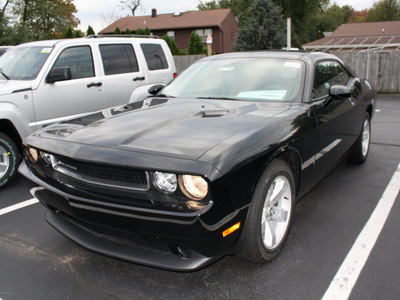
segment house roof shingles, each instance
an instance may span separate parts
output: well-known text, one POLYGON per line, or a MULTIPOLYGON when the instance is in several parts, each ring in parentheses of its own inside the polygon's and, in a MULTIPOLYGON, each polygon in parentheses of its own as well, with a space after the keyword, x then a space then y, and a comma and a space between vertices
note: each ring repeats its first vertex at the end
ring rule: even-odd
POLYGON ((116 26, 123 32, 127 29, 131 31, 135 31, 139 28, 145 28, 147 27, 151 30, 165 30, 176 29, 193 28, 216 27, 220 27, 223 21, 231 11, 231 9, 219 9, 215 10, 195 11, 184 12, 177 14, 172 13, 168 14, 159 14, 155 17, 149 16, 125 17, 118 20, 99 32, 102 34, 114 33, 116 26))
POLYGON ((378 22, 356 23, 343 24, 336 29, 329 37, 324 38, 302 45, 306 49, 311 49, 320 47, 323 48, 332 47, 332 45, 342 46, 345 45, 363 44, 367 45, 376 44, 376 46, 388 43, 398 43, 398 39, 400 36, 400 21, 387 21, 385 22, 378 22))

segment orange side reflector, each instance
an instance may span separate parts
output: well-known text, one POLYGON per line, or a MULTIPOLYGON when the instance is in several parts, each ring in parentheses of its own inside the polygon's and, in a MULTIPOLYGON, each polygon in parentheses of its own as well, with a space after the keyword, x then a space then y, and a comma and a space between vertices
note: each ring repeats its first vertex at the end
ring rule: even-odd
POLYGON ((224 231, 223 231, 222 235, 224 236, 222 237, 225 237, 229 235, 235 231, 240 228, 240 226, 241 222, 239 222, 237 223, 228 229, 224 231))

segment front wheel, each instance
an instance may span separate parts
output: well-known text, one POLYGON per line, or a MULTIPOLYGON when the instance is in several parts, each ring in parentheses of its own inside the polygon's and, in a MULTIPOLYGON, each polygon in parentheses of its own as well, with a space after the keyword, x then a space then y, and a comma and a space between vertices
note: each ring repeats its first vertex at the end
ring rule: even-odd
POLYGON ((279 159, 275 159, 265 170, 258 182, 250 205, 248 217, 244 231, 245 235, 243 249, 238 255, 239 258, 255 263, 265 263, 275 258, 281 251, 286 241, 293 213, 295 200, 295 188, 293 175, 291 170, 287 163, 279 159))
POLYGON ((15 144, 11 138, 4 134, 0 132, 0 189, 7 185, 17 174, 18 165, 20 161, 20 156, 17 148, 15 144))
POLYGON ((365 162, 367 158, 369 153, 371 134, 371 125, 370 116, 367 112, 365 115, 363 126, 361 132, 356 141, 351 151, 347 157, 347 160, 352 163, 359 164, 361 164, 365 162))

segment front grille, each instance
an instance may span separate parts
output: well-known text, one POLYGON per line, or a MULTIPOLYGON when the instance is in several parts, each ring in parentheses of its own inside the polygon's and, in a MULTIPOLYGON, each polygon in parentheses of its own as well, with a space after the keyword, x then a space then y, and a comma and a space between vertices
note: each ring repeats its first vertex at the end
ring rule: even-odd
POLYGON ((72 160, 61 157, 51 156, 52 167, 57 171, 75 179, 89 183, 103 186, 137 190, 148 190, 149 186, 148 174, 145 171, 126 167, 103 165, 72 160))

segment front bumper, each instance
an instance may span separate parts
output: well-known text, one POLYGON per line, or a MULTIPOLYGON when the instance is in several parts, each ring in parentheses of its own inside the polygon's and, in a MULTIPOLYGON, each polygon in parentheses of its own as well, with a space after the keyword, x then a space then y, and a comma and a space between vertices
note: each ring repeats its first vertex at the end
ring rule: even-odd
MULTIPOLYGON (((247 213, 247 207, 220 217, 218 223, 208 225, 202 215, 180 216, 139 211, 127 213, 117 209, 113 210, 99 206, 95 208, 79 206, 79 199, 48 184, 36 176, 22 163, 19 170, 21 174, 43 187, 34 189, 33 194, 39 201, 47 207, 46 220, 60 232, 84 248, 101 254, 128 261, 169 270, 182 271, 191 271, 199 269, 217 260, 225 255, 237 253, 240 248, 240 238, 247 213), (223 238, 222 232, 238 222, 242 224, 238 231, 223 238)), ((213 213, 211 209, 208 213, 213 213)))

